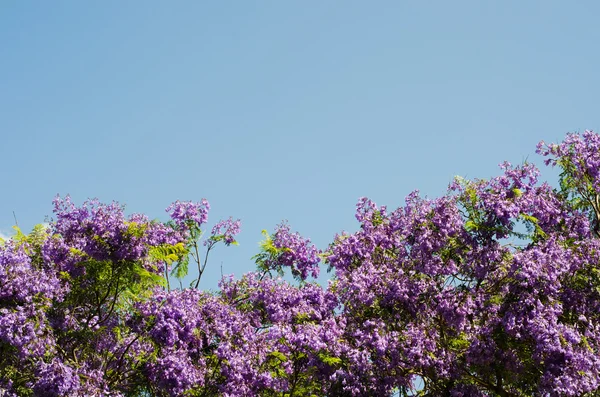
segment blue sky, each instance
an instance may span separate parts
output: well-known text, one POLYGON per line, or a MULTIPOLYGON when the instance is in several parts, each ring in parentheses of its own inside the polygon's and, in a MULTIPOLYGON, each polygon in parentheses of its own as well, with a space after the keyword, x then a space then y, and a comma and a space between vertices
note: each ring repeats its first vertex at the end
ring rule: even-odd
POLYGON ((355 229, 354 205, 362 195, 395 209, 414 188, 431 197, 442 195, 454 175, 483 179, 497 174, 500 161, 540 161, 534 150, 538 140, 559 141, 566 132, 600 128, 599 111, 600 3, 593 1, 453 1, 422 2, 392 1, 213 1, 114 1, 92 2, 70 1, 5 1, 0 3, 0 170, 3 189, 0 198, 0 230, 6 234, 14 223, 13 210, 22 228, 27 230, 51 213, 53 196, 70 194, 78 204, 89 197, 125 203, 129 212, 144 212, 152 218, 165 219, 164 209, 171 201, 208 199, 212 206, 211 223, 231 215, 244 221, 239 247, 216 249, 203 286, 213 289, 221 271, 240 274, 251 270, 262 228, 271 230, 283 219, 324 248, 336 232, 355 229))

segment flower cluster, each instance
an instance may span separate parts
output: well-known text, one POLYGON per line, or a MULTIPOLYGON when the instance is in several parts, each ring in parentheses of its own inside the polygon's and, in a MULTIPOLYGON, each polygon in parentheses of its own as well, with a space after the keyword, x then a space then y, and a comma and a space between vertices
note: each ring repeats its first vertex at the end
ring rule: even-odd
POLYGON ((278 265, 289 267, 293 275, 303 280, 307 278, 309 274, 314 278, 318 277, 320 269, 318 265, 320 261, 319 254, 319 250, 313 245, 309 239, 305 239, 298 233, 291 233, 288 223, 283 223, 278 225, 272 239, 273 246, 278 249, 280 253, 276 260, 278 265))
POLYGON ((148 395, 167 396, 201 395, 220 396, 412 396, 594 396, 600 390, 600 134, 587 131, 582 135, 569 134, 563 143, 537 146, 547 163, 562 168, 561 185, 556 189, 539 181, 539 169, 528 163, 516 166, 503 162, 500 175, 488 180, 454 180, 445 195, 431 200, 411 192, 403 206, 392 211, 364 197, 359 200, 355 214, 360 226, 356 232, 339 234, 323 253, 284 223, 266 237, 256 258, 258 272, 222 278, 217 292, 203 292, 196 288, 170 289, 169 268, 178 276, 187 272, 188 254, 198 263, 199 278, 207 264, 208 253, 217 243, 235 244, 241 221, 231 218, 217 222, 207 240, 204 261, 200 261, 198 244, 209 209, 208 202, 175 202, 167 209, 172 220, 163 224, 138 213, 126 217, 122 206, 90 200, 77 207, 69 197, 54 199, 54 221, 0 244, 0 394, 12 396, 148 395), (321 257, 334 272, 327 288, 306 279, 318 276, 321 257), (296 280, 293 284, 271 274, 289 268, 296 280))
MULTIPOLYGON (((240 233, 241 224, 241 220, 238 219, 234 221, 231 217, 226 220, 221 220, 216 224, 213 227, 211 231, 211 237, 213 240, 218 239, 223 239, 226 245, 230 245, 236 242, 235 236, 240 233)), ((205 240, 205 245, 209 244, 209 240, 205 240)))
POLYGON ((192 225, 198 226, 199 227, 208 221, 208 213, 210 209, 210 205, 206 199, 202 199, 201 202, 196 203, 189 201, 177 201, 171 204, 165 211, 170 214, 171 218, 179 228, 186 230, 192 225))
MULTIPOLYGON (((327 262, 336 270, 336 292, 340 299, 347 322, 348 340, 360 341, 380 381, 401 388, 410 388, 413 381, 408 374, 418 374, 433 395, 476 395, 481 392, 514 395, 574 396, 597 391, 600 386, 598 315, 600 283, 596 247, 599 240, 591 238, 590 230, 598 215, 592 205, 598 194, 591 182, 583 192, 573 188, 574 183, 562 184, 566 192, 555 191, 546 184, 537 184, 539 172, 532 164, 514 167, 504 162, 502 176, 488 180, 466 181, 458 179, 451 185, 448 195, 435 200, 421 199, 416 192, 407 197, 406 206, 390 213, 367 199, 361 199, 357 207, 357 216, 362 228, 354 234, 337 236, 329 251, 327 262), (474 383, 478 385, 475 391, 464 394, 474 383), (574 199, 565 202, 565 193, 574 199)), ((572 148, 573 136, 568 138, 569 152, 552 151, 558 157, 556 164, 569 169, 571 161, 581 162, 580 156, 587 156, 583 147, 572 148)), ((571 173, 571 182, 583 178, 582 174, 571 173)), ((586 135, 586 141, 595 141, 599 137, 586 135)))

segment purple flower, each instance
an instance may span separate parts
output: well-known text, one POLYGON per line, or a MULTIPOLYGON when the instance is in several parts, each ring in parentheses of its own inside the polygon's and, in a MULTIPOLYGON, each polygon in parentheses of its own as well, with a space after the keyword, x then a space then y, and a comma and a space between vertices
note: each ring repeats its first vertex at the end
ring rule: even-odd
POLYGON ((51 396, 60 396, 77 394, 80 384, 79 376, 75 370, 56 359, 54 359, 49 365, 40 360, 36 370, 37 379, 34 385, 33 389, 36 395, 51 396))
MULTIPOLYGON (((221 220, 213 226, 211 233, 211 237, 213 240, 219 237, 223 239, 226 245, 231 245, 229 244, 235 243, 235 236, 240 233, 241 222, 242 221, 238 219, 234 221, 231 217, 226 220, 221 220)), ((206 245, 210 242, 207 240, 203 243, 206 245)))
POLYGON ((208 213, 210 209, 210 205, 206 199, 203 199, 198 203, 187 201, 182 202, 178 200, 165 209, 170 214, 171 218, 179 228, 186 230, 192 225, 196 227, 206 223, 208 219, 208 213))
POLYGON ((270 265, 270 267, 285 266, 290 268, 293 275, 303 280, 307 278, 309 274, 315 278, 319 276, 320 251, 311 243, 310 239, 305 239, 298 233, 291 233, 288 223, 283 223, 278 225, 272 237, 272 243, 274 247, 281 250, 280 255, 270 265))

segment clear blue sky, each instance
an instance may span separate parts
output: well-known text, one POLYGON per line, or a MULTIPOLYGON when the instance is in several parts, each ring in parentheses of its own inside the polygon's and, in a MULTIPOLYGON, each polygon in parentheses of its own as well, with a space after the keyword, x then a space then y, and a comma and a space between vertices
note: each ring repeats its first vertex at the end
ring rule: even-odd
POLYGON ((51 201, 56 194, 70 194, 78 204, 88 197, 125 203, 129 212, 143 212, 154 218, 165 219, 164 209, 171 201, 208 199, 213 207, 210 222, 231 215, 244 221, 239 247, 216 249, 204 286, 213 288, 220 272, 240 274, 251 270, 262 228, 271 229, 283 219, 323 248, 339 230, 355 230, 354 207, 358 197, 366 196, 395 209, 414 188, 431 197, 441 195, 454 175, 486 178, 497 174, 500 161, 540 160, 534 152, 538 140, 557 141, 567 132, 599 128, 600 3, 593 1, 436 1, 237 1, 99 1, 4 1, 0 3, 0 157, 1 161, 0 230, 6 233, 14 223, 13 210, 22 228, 28 229, 51 214, 51 201))

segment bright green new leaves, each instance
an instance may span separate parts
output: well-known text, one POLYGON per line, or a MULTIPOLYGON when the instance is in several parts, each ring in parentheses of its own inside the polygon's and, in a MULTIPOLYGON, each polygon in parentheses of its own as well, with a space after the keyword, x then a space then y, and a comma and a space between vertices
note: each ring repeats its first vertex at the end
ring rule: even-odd
POLYGON ((279 276, 283 276, 284 271, 281 265, 278 265, 278 259, 282 254, 292 251, 286 247, 279 248, 275 246, 272 236, 265 230, 261 230, 264 238, 259 244, 260 252, 252 258, 255 262, 258 270, 265 273, 269 273, 274 270, 279 276))
POLYGON ((178 278, 182 278, 186 276, 188 272, 189 255, 189 251, 183 243, 178 243, 174 245, 164 244, 159 246, 151 247, 149 250, 149 254, 150 258, 158 262, 163 263, 167 266, 175 264, 172 269, 171 274, 178 278))

